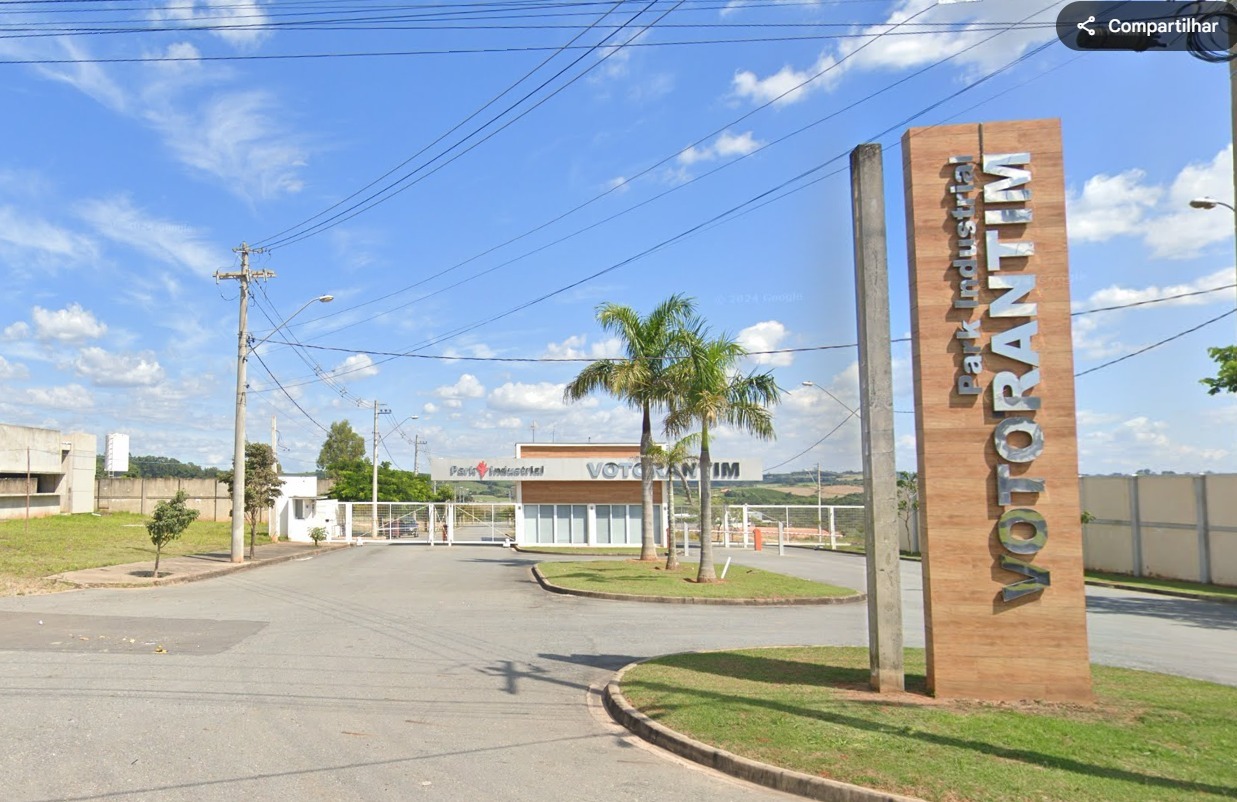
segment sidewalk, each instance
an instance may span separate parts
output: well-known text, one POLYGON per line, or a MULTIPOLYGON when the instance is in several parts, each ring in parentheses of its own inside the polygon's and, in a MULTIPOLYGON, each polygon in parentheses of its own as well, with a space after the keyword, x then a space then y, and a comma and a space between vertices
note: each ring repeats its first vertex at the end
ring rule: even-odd
POLYGON ((311 544, 287 542, 268 543, 257 546, 255 560, 248 560, 248 543, 245 548, 246 560, 242 563, 231 563, 229 551, 161 558, 159 579, 152 578, 153 560, 121 565, 106 566, 62 573, 48 577, 84 588, 124 587, 148 587, 182 583, 206 579, 256 567, 299 559, 307 559, 330 553, 346 546, 342 544, 323 545, 316 548, 311 544))

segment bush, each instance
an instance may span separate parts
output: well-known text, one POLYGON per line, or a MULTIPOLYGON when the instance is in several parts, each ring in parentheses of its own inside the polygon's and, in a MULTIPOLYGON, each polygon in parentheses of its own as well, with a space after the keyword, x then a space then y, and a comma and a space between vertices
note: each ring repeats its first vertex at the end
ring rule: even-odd
POLYGON ((309 535, 313 541, 316 547, 327 538, 327 531, 324 527, 319 526, 311 528, 309 535))

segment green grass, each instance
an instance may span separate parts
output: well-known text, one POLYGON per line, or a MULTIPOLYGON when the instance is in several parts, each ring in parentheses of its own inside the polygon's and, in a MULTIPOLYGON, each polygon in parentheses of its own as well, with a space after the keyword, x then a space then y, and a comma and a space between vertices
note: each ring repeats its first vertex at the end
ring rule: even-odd
MULTIPOLYGON (((754 649, 748 651, 668 656, 637 667, 626 675, 621 690, 635 706, 669 728, 743 756, 807 773, 940 802, 1166 802, 1237 797, 1237 741, 1237 688, 1151 673, 1093 666, 1096 707, 1045 704, 947 703, 910 695, 888 700, 864 693, 868 677, 866 648, 754 649)), ((923 651, 907 650, 907 689, 923 691, 923 651)))
MULTIPOLYGON (((725 581, 703 584, 694 583, 698 568, 696 563, 682 562, 678 571, 666 572, 663 563, 623 561, 550 562, 538 564, 542 574, 553 584, 572 589, 624 594, 671 597, 786 599, 809 597, 839 597, 854 594, 854 590, 736 565, 731 566, 725 581)), ((717 569, 719 576, 722 566, 719 562, 717 569)))
POLYGON ((1161 590, 1170 590, 1190 593, 1201 597, 1232 601, 1237 601, 1237 587, 1214 585, 1167 579, 1144 577, 1135 577, 1128 575, 1094 571, 1085 571, 1086 578, 1117 583, 1132 587, 1145 588, 1150 591, 1161 590))
MULTIPOLYGON (((68 571, 111 565, 150 561, 153 565, 155 551, 144 525, 146 518, 135 514, 116 513, 101 517, 92 515, 57 516, 30 520, 28 534, 23 520, 0 522, 0 577, 29 580, 68 571)), ((230 550, 230 521, 195 521, 180 538, 163 547, 164 557, 230 550)), ((257 544, 268 543, 264 525, 259 525, 257 544)), ((249 535, 246 526, 246 550, 249 535)))

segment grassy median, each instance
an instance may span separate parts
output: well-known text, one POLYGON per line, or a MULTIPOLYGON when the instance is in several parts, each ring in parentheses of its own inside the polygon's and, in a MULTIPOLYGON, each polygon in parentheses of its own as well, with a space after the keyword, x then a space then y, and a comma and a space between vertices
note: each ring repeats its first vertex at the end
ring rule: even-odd
MULTIPOLYGON (((29 520, 16 520, 0 522, 0 596, 51 590, 55 586, 42 578, 53 574, 93 567, 150 561, 153 567, 155 551, 144 524, 147 519, 135 514, 114 513, 104 516, 88 515, 56 516, 29 520)), ((230 551, 230 521, 194 521, 181 537, 163 548, 163 557, 202 553, 230 551)), ((259 526, 257 546, 268 542, 264 524, 259 526)), ((246 554, 248 547, 248 531, 246 527, 246 554)))
MULTIPOLYGON (((538 566, 544 577, 553 584, 570 589, 647 596, 721 598, 783 599, 851 596, 855 590, 732 564, 724 581, 701 584, 694 582, 699 566, 695 563, 682 562, 678 571, 666 571, 663 563, 641 562, 633 560, 610 560, 578 562, 545 562, 538 566)), ((722 568, 720 563, 717 567, 719 576, 722 568)))
POLYGON ((1096 705, 1080 705, 940 702, 924 695, 923 651, 907 650, 908 693, 889 698, 867 693, 867 649, 822 647, 673 655, 640 665, 625 675, 621 690, 635 706, 668 728, 743 756, 819 776, 939 802, 1159 802, 1237 798, 1237 726, 1237 688, 1147 672, 1093 666, 1096 705))

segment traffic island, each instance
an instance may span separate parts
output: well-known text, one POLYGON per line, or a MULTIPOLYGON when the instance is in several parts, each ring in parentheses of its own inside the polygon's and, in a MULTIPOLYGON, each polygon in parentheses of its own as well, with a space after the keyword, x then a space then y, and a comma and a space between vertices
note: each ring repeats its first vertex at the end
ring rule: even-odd
POLYGON ((889 695, 869 692, 867 648, 797 647, 672 655, 626 666, 607 686, 605 705, 618 721, 645 740, 738 777, 814 799, 854 802, 919 799, 931 802, 1076 802, 1158 802, 1229 798, 1237 794, 1232 711, 1237 709, 1237 688, 1166 675, 1092 665, 1096 702, 1092 705, 944 701, 926 695, 922 650, 906 650, 907 693, 889 695))
POLYGON ((667 571, 663 563, 643 562, 632 560, 600 560, 579 562, 545 562, 532 567, 533 576, 542 587, 551 592, 611 600, 689 604, 753 605, 819 605, 858 602, 865 598, 864 594, 850 589, 733 564, 724 580, 710 583, 696 583, 698 567, 696 563, 681 563, 677 570, 667 571))

